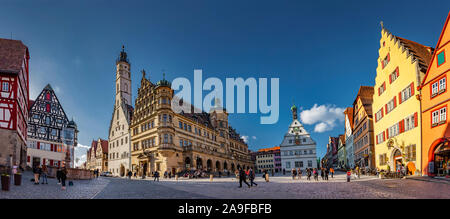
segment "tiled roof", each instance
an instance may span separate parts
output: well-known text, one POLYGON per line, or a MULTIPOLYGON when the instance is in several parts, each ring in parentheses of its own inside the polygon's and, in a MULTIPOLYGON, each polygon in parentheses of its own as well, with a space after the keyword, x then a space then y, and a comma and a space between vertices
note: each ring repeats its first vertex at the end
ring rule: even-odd
POLYGON ((90 150, 94 149, 92 150, 94 150, 94 154, 97 149, 97 141, 95 140, 93 140, 91 144, 91 146, 90 150))
POLYGON ((100 139, 101 144, 103 153, 108 153, 108 141, 106 140, 100 139))
POLYGON ((344 112, 344 114, 348 116, 349 121, 350 125, 350 128, 353 129, 353 109, 352 107, 348 107, 344 112))
POLYGON ((28 57, 28 49, 22 42, 18 40, 2 39, 0 37, 0 72, 9 73, 17 73, 21 70, 23 62, 23 60, 26 54, 28 57))
POLYGON ((355 100, 355 104, 359 96, 360 99, 366 112, 369 116, 372 116, 372 108, 371 106, 373 102, 374 87, 370 86, 360 86, 360 88, 358 92, 357 97, 355 100))
POLYGON ((274 146, 276 147, 267 148, 259 149, 258 152, 266 152, 271 151, 280 150, 280 146, 274 146))
POLYGON ((421 72, 426 72, 429 65, 432 57, 432 53, 434 52, 434 48, 417 43, 413 41, 409 40, 396 36, 400 41, 403 45, 403 46, 409 50, 409 53, 413 55, 419 62, 419 68, 423 71, 421 72))

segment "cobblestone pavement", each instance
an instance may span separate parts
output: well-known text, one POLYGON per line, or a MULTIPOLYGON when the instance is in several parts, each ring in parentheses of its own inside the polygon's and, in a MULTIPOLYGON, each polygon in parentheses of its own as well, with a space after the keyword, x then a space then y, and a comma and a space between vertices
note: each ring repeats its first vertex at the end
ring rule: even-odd
POLYGON ((145 179, 102 178, 87 180, 74 181, 74 186, 68 187, 66 191, 62 191, 55 179, 49 179, 49 185, 34 185, 30 182, 31 174, 24 174, 23 186, 18 187, 12 185, 10 192, 0 191, 0 198, 88 198, 105 199, 114 198, 125 199, 129 198, 170 199, 174 198, 181 199, 219 198, 224 199, 312 199, 317 198, 332 199, 341 198, 345 199, 352 198, 366 199, 371 198, 450 198, 450 185, 446 183, 431 182, 422 180, 405 179, 383 180, 369 176, 363 176, 359 179, 353 179, 350 183, 346 182, 346 175, 342 173, 326 181, 307 181, 305 176, 300 180, 285 176, 270 177, 270 182, 265 182, 260 175, 255 179, 258 186, 249 188, 244 184, 243 188, 238 188, 238 180, 234 178, 214 178, 212 182, 207 179, 181 179, 177 181, 173 179, 162 179, 158 183, 149 178, 145 179))
POLYGON ((73 186, 68 186, 68 181, 66 181, 66 190, 62 190, 61 185, 57 184, 57 180, 54 178, 48 178, 48 184, 44 184, 34 185, 34 180, 32 183, 30 180, 35 178, 31 172, 25 172, 22 176, 22 186, 15 186, 11 181, 10 191, 4 191, 0 190, 0 199, 86 199, 90 198, 94 196, 105 188, 109 181, 109 180, 101 178, 96 179, 92 180, 75 180, 73 186))

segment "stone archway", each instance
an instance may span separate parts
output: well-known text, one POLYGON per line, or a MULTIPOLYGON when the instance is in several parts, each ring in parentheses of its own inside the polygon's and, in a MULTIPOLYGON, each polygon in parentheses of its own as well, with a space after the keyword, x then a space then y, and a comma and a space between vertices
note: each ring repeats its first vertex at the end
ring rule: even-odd
POLYGON ((221 166, 220 161, 216 161, 215 166, 216 171, 221 171, 221 166))
POLYGON ((223 169, 226 170, 228 170, 228 165, 226 161, 224 161, 223 165, 223 169))
POLYGON ((186 157, 185 160, 185 169, 190 169, 192 164, 191 165, 191 161, 190 157, 186 157))
POLYGON ((390 165, 391 163, 390 169, 395 172, 397 169, 399 164, 400 166, 403 163, 402 154, 400 149, 396 147, 394 147, 391 153, 390 160, 390 165))
POLYGON ((233 163, 231 163, 231 169, 234 173, 235 169, 235 164, 233 163))
POLYGON ((208 158, 206 166, 207 170, 207 171, 211 171, 213 167, 212 165, 214 164, 212 162, 210 158, 209 160, 208 158))
POLYGON ((203 168, 203 163, 202 158, 198 157, 197 156, 196 165, 197 163, 196 167, 198 170, 202 170, 203 168))

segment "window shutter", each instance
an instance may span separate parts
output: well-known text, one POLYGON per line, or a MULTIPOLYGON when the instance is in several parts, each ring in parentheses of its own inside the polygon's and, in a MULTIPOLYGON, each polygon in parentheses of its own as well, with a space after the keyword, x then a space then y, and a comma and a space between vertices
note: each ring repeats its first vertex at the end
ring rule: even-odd
POLYGON ((380 87, 378 87, 378 93, 379 97, 381 93, 380 91, 380 87))
POLYGON ((40 142, 37 142, 37 149, 40 149, 40 142))
POLYGON ((404 131, 404 120, 401 120, 399 123, 399 129, 400 133, 403 133, 404 131))
POLYGON ((30 162, 30 156, 27 156, 27 162, 30 162))
POLYGON ((53 166, 53 160, 50 160, 50 166, 53 166))
POLYGON ((412 82, 411 85, 411 96, 414 96, 414 89, 415 91, 414 86, 414 82, 412 82))
POLYGON ((381 111, 381 117, 384 117, 384 112, 382 108, 381 111))
POLYGON ((390 61, 390 54, 388 52, 387 57, 388 64, 390 61))
POLYGON ((402 96, 400 91, 398 97, 399 95, 399 104, 403 103, 402 102, 402 96))
POLYGON ((399 77, 399 67, 397 67, 396 70, 396 76, 399 77))
POLYGON ((51 151, 54 151, 54 147, 53 149, 54 145, 52 143, 51 146, 51 151))
POLYGON ((44 157, 43 159, 43 165, 47 164, 46 163, 46 159, 44 157))
POLYGON ((375 122, 377 122, 378 121, 377 114, 375 114, 375 122))
POLYGON ((416 128, 418 125, 418 116, 417 111, 414 115, 414 122, 416 124, 414 124, 416 128))
POLYGON ((376 144, 379 144, 378 139, 378 135, 376 138, 376 144))
POLYGON ((384 130, 383 132, 383 141, 387 140, 386 139, 386 136, 384 130))
POLYGON ((393 74, 389 75, 389 82, 391 85, 392 81, 392 75, 393 74))
POLYGON ((385 92, 386 89, 386 85, 384 81, 383 86, 385 92))
POLYGON ((384 69, 384 60, 381 60, 382 69, 384 69))
POLYGON ((386 131, 386 139, 389 139, 389 133, 387 128, 386 131))
POLYGON ((385 104, 385 112, 386 116, 388 113, 387 108, 387 104, 385 104))
POLYGON ((394 109, 397 105, 396 97, 395 95, 393 100, 394 104, 394 109))

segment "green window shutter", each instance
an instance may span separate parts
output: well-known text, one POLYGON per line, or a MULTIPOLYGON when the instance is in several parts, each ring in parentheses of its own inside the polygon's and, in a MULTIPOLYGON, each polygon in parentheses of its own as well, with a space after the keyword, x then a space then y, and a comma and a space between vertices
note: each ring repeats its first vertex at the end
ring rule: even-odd
POLYGON ((445 52, 444 51, 440 52, 437 56, 438 66, 439 66, 445 62, 445 52))

